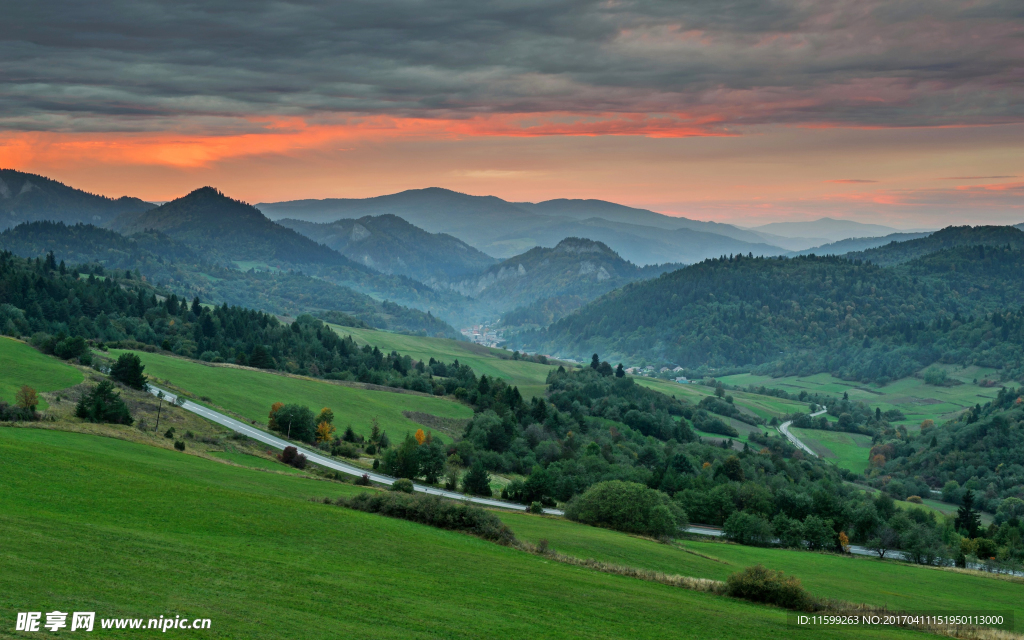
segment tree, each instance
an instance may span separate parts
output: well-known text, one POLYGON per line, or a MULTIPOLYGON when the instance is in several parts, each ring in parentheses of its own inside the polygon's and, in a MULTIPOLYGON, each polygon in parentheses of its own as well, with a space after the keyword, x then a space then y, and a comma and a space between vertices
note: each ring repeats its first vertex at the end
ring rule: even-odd
POLYGON ((598 354, 594 353, 592 356, 592 360, 590 366, 592 369, 597 370, 600 365, 600 359, 598 354))
POLYGON ((617 378, 621 378, 625 376, 625 372, 623 367, 621 363, 619 363, 616 368, 615 371, 615 375, 617 378))
POLYGON ((890 550, 898 548, 899 544, 899 534, 891 527, 887 525, 882 525, 877 536, 868 541, 867 547, 872 550, 878 555, 880 559, 884 559, 886 553, 890 550))
POLYGON ((973 508, 974 498, 973 490, 969 490, 962 496, 961 505, 958 509, 954 525, 957 530, 967 532, 967 537, 972 538, 976 537, 981 523, 979 513, 973 508))
POLYGON ((76 416, 94 423, 106 423, 131 425, 134 421, 126 405, 109 380, 104 380, 91 391, 83 394, 76 406, 76 416))
POLYGON ((444 471, 445 465, 447 460, 444 447, 439 442, 429 442, 418 447, 416 452, 419 468, 419 475, 423 477, 428 484, 436 484, 439 480, 444 471))
POLYGON ((267 350, 263 345, 256 345, 253 349, 249 357, 249 366, 256 368, 269 369, 275 368, 275 364, 273 359, 267 350))
POLYGON ((489 497, 493 494, 490 485, 491 478, 489 474, 484 468, 481 462, 477 460, 463 477, 462 483, 464 492, 469 494, 489 497))
POLYGON ((741 462, 737 456, 729 456, 724 460, 722 469, 727 478, 733 481, 739 482, 743 482, 745 477, 741 462))
POLYGON ((379 446, 381 438, 381 432, 378 420, 376 416, 371 419, 371 429, 369 438, 369 442, 379 446))
POLYGON ((268 420, 268 428, 274 430, 278 430, 277 414, 284 405, 282 401, 273 403, 269 413, 268 420))
POLYGON ((724 386, 721 382, 717 382, 715 386, 715 396, 722 399, 725 395, 725 391, 724 386))
POLYGON ((419 445, 422 445, 426 439, 425 433, 424 433, 423 429, 418 429, 414 435, 415 439, 419 445))
POLYGON ((387 450, 381 459, 382 468, 384 472, 395 477, 413 479, 419 474, 420 462, 417 450, 420 446, 412 435, 407 434, 404 440, 398 445, 387 450))
POLYGON ((611 366, 608 362, 603 362, 598 366, 597 371, 603 376, 608 377, 612 376, 614 372, 611 366))
POLYGON ((316 434, 316 443, 325 442, 329 442, 334 438, 335 429, 333 425, 326 421, 322 421, 317 425, 316 434))
POLYGON ((308 407, 296 404, 286 404, 276 412, 277 429, 280 433, 284 433, 288 438, 299 440, 303 442, 314 442, 316 430, 314 414, 308 407))
POLYGON ((834 547, 836 543, 836 535, 831 520, 822 518, 812 514, 805 519, 803 524, 804 536, 809 548, 813 550, 830 549, 834 547))
POLYGON ((674 534, 679 526, 685 523, 685 513, 664 494, 639 483, 614 480, 594 484, 582 494, 570 501, 566 508, 566 518, 597 526, 605 526, 630 533, 660 537, 674 534))
POLYGON ((771 544, 773 536, 771 524, 760 515, 743 511, 736 511, 729 516, 723 525, 723 533, 729 540, 742 544, 764 546, 771 544))
POLYGON ((34 411, 38 403, 37 392, 31 387, 27 385, 23 385, 16 393, 15 397, 17 406, 28 411, 34 411))
POLYGON ((134 353, 129 352, 120 355, 110 371, 110 377, 115 380, 129 387, 140 390, 145 390, 147 385, 147 378, 143 372, 145 367, 141 362, 139 356, 134 353))
POLYGON ((333 411, 329 408, 323 407, 320 412, 315 421, 319 424, 325 422, 333 426, 335 416, 333 411))

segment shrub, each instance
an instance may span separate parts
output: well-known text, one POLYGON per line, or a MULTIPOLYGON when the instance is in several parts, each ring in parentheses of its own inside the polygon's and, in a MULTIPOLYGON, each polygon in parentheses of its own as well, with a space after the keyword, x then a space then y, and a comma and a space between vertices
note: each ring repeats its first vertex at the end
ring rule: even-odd
POLYGON ((912 495, 907 497, 906 501, 911 503, 918 504, 922 504, 923 502, 922 498, 916 495, 912 495))
POLYGON ((60 358, 67 360, 81 356, 87 352, 87 346, 84 338, 80 336, 64 338, 53 345, 53 354, 60 358))
POLYGON ((533 514, 542 514, 544 507, 540 502, 535 501, 530 504, 528 511, 533 514))
POLYGON ((297 448, 293 446, 287 446, 278 457, 279 460, 284 463, 299 469, 304 469, 308 460, 305 455, 298 452, 297 448))
POLYGON ((112 379, 132 388, 140 390, 145 390, 147 383, 147 379, 143 372, 145 368, 140 359, 135 353, 125 353, 120 355, 115 363, 111 368, 110 375, 112 379))
POLYGON ((603 526, 627 532, 658 537, 673 535, 686 520, 685 513, 664 494, 639 483, 614 480, 595 484, 581 495, 576 497, 566 506, 565 513, 569 519, 597 526, 603 526))
POLYGON ((184 451, 186 447, 185 442, 181 440, 179 440, 174 442, 174 448, 180 451, 184 451))
POLYGON ((363 474, 354 481, 354 484, 360 486, 369 486, 371 483, 371 481, 368 474, 363 474))
POLYGON ((402 478, 395 481, 390 488, 391 491, 397 491, 405 493, 414 493, 414 486, 412 481, 406 478, 402 478))
POLYGON ((771 604, 790 609, 806 611, 813 610, 815 605, 814 599, 804 590, 798 578, 792 576, 787 577, 780 571, 772 571, 759 564, 732 575, 727 578, 726 595, 756 602, 771 604))
POLYGON ((359 452, 357 448, 350 443, 341 441, 332 446, 330 452, 332 456, 340 456, 353 459, 359 457, 359 452))
POLYGON ((173 427, 171 427, 164 433, 164 437, 168 439, 173 439, 174 437, 174 433, 175 431, 173 427))
POLYGON ((342 497, 337 500, 338 505, 366 512, 404 519, 445 529, 469 532, 489 540, 505 545, 515 542, 515 537, 512 531, 495 515, 469 503, 457 502, 426 494, 410 494, 399 492, 364 492, 351 497, 342 497))

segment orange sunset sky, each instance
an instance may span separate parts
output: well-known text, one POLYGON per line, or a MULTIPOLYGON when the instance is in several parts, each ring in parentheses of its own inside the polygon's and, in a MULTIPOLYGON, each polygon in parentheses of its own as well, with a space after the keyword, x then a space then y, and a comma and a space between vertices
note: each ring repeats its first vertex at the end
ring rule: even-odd
POLYGON ((600 2, 384 2, 203 4, 100 0, 95 3, 45 2, 18 7, 0 29, 6 71, 0 77, 0 166, 38 173, 93 192, 164 201, 206 184, 252 203, 306 198, 365 197, 432 185, 522 202, 558 198, 599 198, 687 217, 749 225, 832 216, 907 228, 933 228, 954 223, 1018 223, 1024 220, 1024 16, 1015 2, 600 2))

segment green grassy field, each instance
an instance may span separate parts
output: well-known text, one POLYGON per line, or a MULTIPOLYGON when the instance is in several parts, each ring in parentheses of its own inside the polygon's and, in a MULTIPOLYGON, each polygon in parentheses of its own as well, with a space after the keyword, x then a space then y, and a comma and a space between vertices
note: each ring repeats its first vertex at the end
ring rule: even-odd
POLYGON ((986 577, 961 574, 864 557, 831 555, 790 550, 757 548, 718 542, 686 541, 671 545, 553 518, 501 512, 500 517, 523 539, 531 542, 546 539, 552 549, 571 555, 676 574, 725 580, 731 573, 757 563, 797 576, 810 592, 819 596, 910 610, 961 611, 966 609, 1014 611, 1017 618, 1024 614, 1024 585, 986 577), (689 549, 706 557, 685 551, 689 549))
POLYGON ((357 343, 373 345, 386 352, 393 350, 417 360, 429 361, 431 357, 449 363, 457 358, 460 363, 469 365, 477 375, 497 376, 518 387, 521 394, 527 399, 544 394, 546 376, 553 366, 524 361, 512 360, 509 352, 467 342, 438 338, 411 336, 367 329, 359 329, 330 325, 339 334, 352 336, 357 343))
MULTIPOLYGON (((211 630, 202 635, 225 638, 657 638, 820 638, 911 637, 909 633, 893 630, 790 627, 781 610, 561 564, 465 535, 310 501, 359 490, 349 485, 235 467, 181 453, 108 438, 54 431, 0 427, 0 541, 0 617, 11 624, 17 611, 96 611, 97 618, 177 616, 212 619, 211 630)), ((125 636, 125 632, 105 632, 97 626, 94 636, 125 636)), ((131 637, 158 637, 162 633, 130 632, 131 637)))
MULTIPOLYGON (((760 417, 767 420, 773 417, 779 418, 784 415, 796 412, 808 412, 808 404, 794 401, 740 391, 728 391, 734 398, 734 404, 746 413, 760 417)), ((633 377, 636 383, 659 392, 695 403, 699 402, 703 397, 714 395, 714 389, 700 384, 681 384, 670 381, 644 377, 633 377)))
MULTIPOLYGON (((349 424, 357 434, 368 435, 373 417, 393 440, 422 427, 403 415, 403 411, 420 412, 448 418, 470 418, 473 411, 469 407, 446 399, 413 394, 362 389, 306 378, 299 378, 233 367, 213 366, 181 358, 151 353, 137 352, 146 368, 145 373, 160 380, 165 380, 196 395, 210 398, 212 404, 226 409, 257 423, 265 424, 272 404, 277 401, 304 404, 316 411, 323 407, 331 407, 335 413, 335 425, 340 433, 349 424)), ((115 358, 121 351, 111 350, 115 358)))
POLYGON ((925 418, 941 422, 978 403, 983 404, 995 397, 999 391, 997 387, 983 388, 973 383, 974 379, 982 380, 995 374, 995 370, 973 367, 944 366, 950 378, 963 382, 958 386, 940 387, 925 384, 923 379, 910 377, 901 379, 883 386, 844 381, 826 374, 803 377, 789 377, 775 378, 745 374, 723 377, 722 382, 743 387, 751 384, 782 389, 792 394, 804 390, 841 396, 845 391, 852 400, 865 402, 872 407, 879 407, 883 410, 898 409, 906 415, 906 420, 897 422, 910 428, 917 427, 925 418))
POLYGON ((839 467, 849 469, 857 473, 862 473, 869 465, 869 456, 871 445, 871 437, 866 435, 813 429, 803 429, 791 428, 791 432, 820 456, 824 459, 834 463, 839 467))
MULTIPOLYGON (((6 337, 0 337, 0 399, 13 405, 17 390, 23 385, 27 385, 39 392, 55 391, 80 384, 85 377, 76 369, 55 358, 44 355, 25 343, 6 337)), ((40 397, 39 411, 45 410, 47 406, 44 400, 40 397)))

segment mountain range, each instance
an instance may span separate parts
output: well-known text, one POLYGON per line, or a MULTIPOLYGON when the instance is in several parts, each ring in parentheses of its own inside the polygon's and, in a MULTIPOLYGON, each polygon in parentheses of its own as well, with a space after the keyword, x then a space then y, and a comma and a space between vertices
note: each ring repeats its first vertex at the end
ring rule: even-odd
POLYGON ((439 188, 428 188, 363 199, 300 200, 255 205, 271 219, 288 218, 313 222, 332 222, 340 219, 393 214, 429 232, 450 234, 485 253, 500 259, 506 259, 537 246, 554 246, 566 237, 583 237, 603 242, 625 259, 640 266, 661 263, 693 263, 709 257, 732 254, 779 255, 823 243, 824 239, 792 241, 778 236, 719 223, 695 221, 597 200, 554 200, 537 203, 512 203, 493 196, 473 196, 439 188))
POLYGON ((856 221, 835 219, 824 217, 813 221, 789 222, 779 222, 771 223, 752 228, 752 231, 774 234, 788 238, 824 238, 828 243, 850 238, 859 238, 887 236, 901 231, 884 225, 860 223, 856 221))
POLYGON ((0 169, 0 229, 12 227, 23 222, 46 220, 58 220, 72 224, 80 222, 103 225, 121 214, 145 211, 156 206, 139 199, 125 196, 117 199, 91 194, 65 185, 49 178, 8 169, 0 169))

